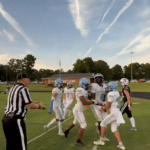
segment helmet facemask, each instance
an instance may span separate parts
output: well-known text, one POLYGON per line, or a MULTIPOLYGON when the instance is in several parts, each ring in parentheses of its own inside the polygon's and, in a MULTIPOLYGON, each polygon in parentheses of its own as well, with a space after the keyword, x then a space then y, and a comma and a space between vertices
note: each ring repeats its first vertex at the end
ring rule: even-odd
POLYGON ((101 84, 103 83, 103 77, 96 77, 95 80, 96 83, 101 84))

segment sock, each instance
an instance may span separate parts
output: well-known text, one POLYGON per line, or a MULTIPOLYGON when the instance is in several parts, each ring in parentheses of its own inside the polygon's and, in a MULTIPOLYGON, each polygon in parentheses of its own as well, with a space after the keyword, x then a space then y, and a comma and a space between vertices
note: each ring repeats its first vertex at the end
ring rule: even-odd
POLYGON ((77 143, 81 142, 81 140, 79 139, 77 139, 77 143))
POLYGON ((119 145, 123 145, 123 143, 121 142, 119 142, 119 145))
POLYGON ((130 120, 132 127, 135 127, 135 121, 133 117, 131 117, 130 120))
POLYGON ((59 121, 58 125, 59 127, 59 132, 62 132, 62 122, 59 121))
POLYGON ((54 120, 53 118, 47 126, 48 127, 56 122, 56 118, 54 118, 54 120))

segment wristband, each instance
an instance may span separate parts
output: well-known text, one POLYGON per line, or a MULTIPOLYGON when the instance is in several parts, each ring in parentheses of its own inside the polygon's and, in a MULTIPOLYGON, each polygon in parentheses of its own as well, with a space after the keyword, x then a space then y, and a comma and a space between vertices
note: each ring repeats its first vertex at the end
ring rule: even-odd
POLYGON ((129 108, 132 106, 128 105, 129 108))

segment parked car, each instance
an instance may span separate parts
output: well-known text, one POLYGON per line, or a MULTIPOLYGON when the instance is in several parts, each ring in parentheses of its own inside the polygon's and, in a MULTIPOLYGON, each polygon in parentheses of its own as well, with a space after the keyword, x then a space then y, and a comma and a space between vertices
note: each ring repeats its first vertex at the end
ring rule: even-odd
POLYGON ((138 80, 138 83, 141 83, 145 82, 145 79, 142 79, 138 80))
POLYGON ((131 83, 137 83, 139 82, 135 79, 134 79, 129 82, 131 83))
POLYGON ((146 83, 150 83, 150 80, 147 80, 146 83))

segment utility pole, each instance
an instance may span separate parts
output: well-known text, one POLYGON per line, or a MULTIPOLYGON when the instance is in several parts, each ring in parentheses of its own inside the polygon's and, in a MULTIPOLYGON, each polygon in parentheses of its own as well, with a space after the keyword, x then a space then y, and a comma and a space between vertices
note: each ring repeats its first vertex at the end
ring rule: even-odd
POLYGON ((131 80, 133 80, 133 76, 132 69, 132 56, 133 52, 130 52, 131 56, 131 80))

